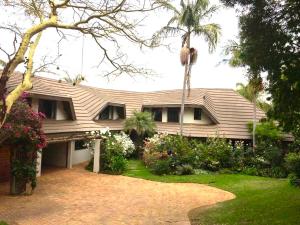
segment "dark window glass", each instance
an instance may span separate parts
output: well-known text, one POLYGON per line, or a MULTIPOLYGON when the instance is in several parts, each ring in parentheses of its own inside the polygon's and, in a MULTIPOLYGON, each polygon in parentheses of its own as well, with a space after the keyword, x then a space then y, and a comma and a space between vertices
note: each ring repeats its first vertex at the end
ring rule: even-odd
POLYGON ((154 121, 158 121, 161 122, 162 120, 162 108, 154 108, 153 107, 152 112, 154 120, 154 121))
POLYGON ((63 104, 63 108, 67 115, 67 120, 73 119, 72 118, 72 116, 70 104, 69 102, 64 101, 62 102, 63 104))
POLYGON ((179 122, 179 114, 180 108, 168 108, 168 114, 167 112, 168 116, 168 122, 179 122))
POLYGON ((76 141, 75 142, 75 150, 81 150, 86 149, 85 142, 84 140, 78 140, 76 141))
POLYGON ((99 118, 101 120, 107 120, 111 119, 110 115, 111 117, 111 110, 112 112, 111 107, 112 106, 108 106, 100 113, 99 118))
POLYGON ((55 119, 56 117, 56 101, 50 100, 44 100, 40 99, 39 102, 39 110, 37 111, 44 113, 47 119, 55 119))
POLYGON ((201 116, 202 112, 201 108, 194 108, 194 120, 201 120, 201 116))
POLYGON ((118 106, 117 105, 116 110, 118 117, 118 119, 125 119, 125 111, 124 107, 118 106))

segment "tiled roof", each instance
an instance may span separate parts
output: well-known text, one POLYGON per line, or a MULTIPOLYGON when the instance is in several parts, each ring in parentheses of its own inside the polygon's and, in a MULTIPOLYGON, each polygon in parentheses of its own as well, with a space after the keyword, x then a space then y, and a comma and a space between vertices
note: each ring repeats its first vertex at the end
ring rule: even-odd
MULTIPOLYGON (((115 90, 96 88, 82 85, 74 86, 65 82, 59 82, 55 80, 36 76, 32 78, 33 82, 33 89, 29 92, 34 95, 51 96, 72 99, 76 116, 76 120, 72 121, 56 121, 50 120, 44 122, 44 129, 47 134, 74 132, 85 132, 109 126, 111 130, 119 130, 123 128, 123 120, 111 121, 95 121, 93 120, 103 107, 109 103, 122 104, 126 105, 126 116, 130 117, 135 110, 140 111, 143 106, 169 106, 180 105, 182 90, 177 90, 146 92, 139 92, 115 90)), ((248 132, 247 123, 253 120, 253 104, 240 95, 232 89, 198 89, 191 89, 191 95, 186 101, 186 105, 198 106, 203 107, 215 123, 211 125, 184 124, 184 133, 188 136, 200 137, 215 136, 217 133, 228 138, 246 139, 250 139, 252 135, 248 132)), ((172 133, 174 134, 179 132, 179 123, 157 123, 158 131, 172 133)), ((18 72, 9 81, 8 88, 15 86, 22 77, 18 72)), ((257 120, 265 117, 265 113, 257 107, 257 120)))

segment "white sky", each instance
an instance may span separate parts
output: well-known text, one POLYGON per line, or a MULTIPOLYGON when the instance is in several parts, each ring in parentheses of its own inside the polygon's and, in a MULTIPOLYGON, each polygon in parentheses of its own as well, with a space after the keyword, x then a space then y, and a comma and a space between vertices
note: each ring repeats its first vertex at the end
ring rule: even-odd
MULTIPOLYGON (((157 75, 149 79, 142 76, 135 77, 134 79, 126 75, 122 75, 116 78, 111 77, 109 81, 101 76, 101 69, 97 68, 101 56, 94 43, 86 37, 84 43, 83 73, 88 80, 84 84, 105 88, 139 91, 144 91, 168 89, 178 89, 182 88, 183 74, 183 68, 179 61, 179 53, 181 45, 181 37, 166 39, 164 43, 170 44, 171 52, 163 46, 155 49, 143 49, 142 52, 137 45, 130 45, 126 44, 122 45, 122 51, 127 53, 130 61, 145 68, 154 70, 157 75)), ((210 21, 220 24, 222 31, 222 35, 216 51, 212 54, 208 53, 207 46, 203 39, 192 39, 191 45, 198 50, 198 60, 196 65, 192 69, 192 88, 198 87, 207 88, 235 88, 238 82, 246 83, 243 69, 231 68, 228 64, 220 63, 224 57, 222 54, 222 49, 230 39, 236 39, 238 32, 238 18, 234 9, 228 8, 221 8, 219 11, 210 21)), ((81 60, 82 38, 69 38, 68 41, 64 41, 60 52, 62 56, 59 61, 62 69, 67 70, 70 75, 75 75, 80 73, 81 69, 81 60)), ((55 56, 57 52, 56 44, 59 39, 56 32, 50 30, 43 33, 43 37, 38 49, 37 58, 43 55, 55 56)), ((145 21, 144 30, 146 34, 151 34, 166 24, 171 15, 162 11, 157 11, 155 15, 145 21)), ((11 37, 4 35, 0 35, 0 41, 1 47, 5 47, 3 43, 11 43, 11 37)), ((3 14, 0 17, 0 22, 5 21, 13 16, 8 17, 3 14)), ((50 74, 46 76, 57 79, 61 78, 61 76, 50 74)), ((215 0, 210 2, 219 4, 218 0, 215 0)))

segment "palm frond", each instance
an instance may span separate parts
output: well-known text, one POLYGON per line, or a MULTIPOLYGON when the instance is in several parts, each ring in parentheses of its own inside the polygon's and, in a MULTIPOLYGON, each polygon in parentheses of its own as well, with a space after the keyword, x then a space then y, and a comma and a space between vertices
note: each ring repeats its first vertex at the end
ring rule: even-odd
POLYGON ((170 36, 174 36, 185 30, 178 27, 164 26, 166 27, 162 27, 160 30, 153 34, 152 39, 151 45, 153 46, 157 45, 164 39, 170 36))
POLYGON ((159 5, 164 8, 171 11, 176 12, 174 13, 178 14, 180 13, 176 7, 169 3, 169 1, 163 0, 156 0, 155 3, 155 4, 159 5))
POLYGON ((194 10, 196 13, 206 10, 206 9, 209 5, 209 0, 197 0, 193 8, 194 8, 194 10))
POLYGON ((213 52, 214 51, 219 40, 219 38, 221 34, 221 29, 219 25, 214 23, 210 23, 212 24, 208 24, 200 26, 197 26, 191 31, 198 35, 202 35, 208 43, 209 48, 209 52, 213 52))
POLYGON ((208 18, 209 18, 220 9, 220 7, 216 5, 212 5, 212 6, 205 10, 199 13, 201 19, 208 18))

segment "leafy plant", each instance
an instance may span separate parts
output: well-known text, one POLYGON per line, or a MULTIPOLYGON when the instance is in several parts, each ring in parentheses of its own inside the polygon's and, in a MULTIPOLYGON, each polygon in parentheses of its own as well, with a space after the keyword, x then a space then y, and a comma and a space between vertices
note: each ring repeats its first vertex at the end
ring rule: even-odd
POLYGON ((45 117, 42 113, 34 112, 28 104, 26 99, 28 95, 24 94, 13 106, 10 113, 7 118, 6 122, 1 130, 8 138, 9 142, 13 149, 11 153, 12 157, 12 168, 11 172, 16 180, 16 185, 11 186, 11 194, 20 194, 26 191, 26 184, 30 183, 32 188, 31 192, 34 190, 37 184, 36 179, 36 162, 38 151, 46 146, 46 137, 42 129, 42 122, 45 117))
POLYGON ((286 166, 289 172, 292 173, 296 174, 297 177, 300 178, 300 153, 291 153, 287 154, 285 158, 286 166))
POLYGON ((154 174, 160 175, 164 175, 171 174, 172 171, 171 166, 171 161, 170 159, 164 160, 160 160, 162 159, 158 160, 157 160, 152 167, 151 170, 154 174))
POLYGON ((190 175, 195 173, 195 172, 192 166, 188 164, 182 164, 184 165, 177 166, 176 169, 176 173, 180 175, 190 175))

